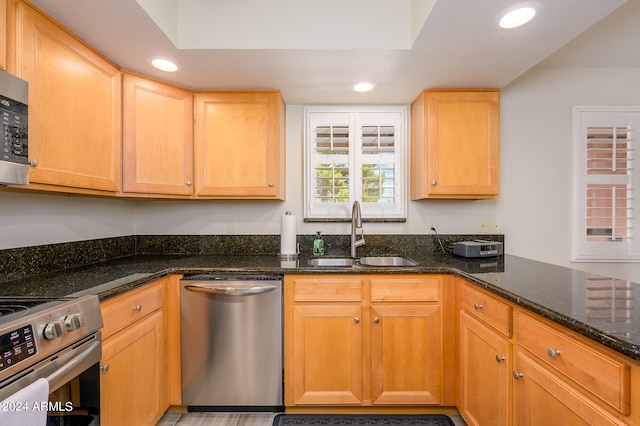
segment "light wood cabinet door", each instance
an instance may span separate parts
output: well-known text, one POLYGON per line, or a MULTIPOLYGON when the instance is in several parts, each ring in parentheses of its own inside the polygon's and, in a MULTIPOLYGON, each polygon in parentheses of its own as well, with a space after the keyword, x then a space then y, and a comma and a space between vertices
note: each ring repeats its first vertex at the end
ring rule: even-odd
POLYGON ((614 417, 575 389, 524 354, 519 351, 516 355, 514 375, 519 376, 513 385, 514 399, 514 424, 521 426, 576 426, 599 425, 623 425, 627 423, 614 417))
POLYGON ((460 317, 460 381, 459 386, 460 396, 458 406, 460 413, 468 425, 482 426, 487 425, 504 426, 511 425, 511 415, 512 345, 508 340, 494 332, 488 327, 462 310, 460 317))
POLYGON ((292 351, 292 375, 287 376, 287 380, 293 380, 289 387, 291 392, 285 395, 287 405, 361 405, 363 400, 362 353, 362 309, 360 304, 302 304, 294 307, 290 336, 293 340, 292 351))
POLYGON ((16 43, 16 75, 29 82, 29 160, 37 162, 37 166, 30 170, 31 187, 37 189, 39 184, 46 184, 44 189, 70 192, 87 192, 82 190, 116 192, 120 189, 121 137, 121 74, 119 69, 99 55, 80 40, 25 3, 18 3, 16 11, 17 26, 16 43))
POLYGON ((467 198, 471 199, 496 198, 499 194, 499 90, 444 90, 427 90, 420 94, 411 107, 411 199, 438 198, 467 198))
POLYGON ((305 406, 366 406, 437 405, 443 403, 443 317, 440 299, 443 278, 439 276, 413 275, 394 277, 379 275, 287 275, 285 279, 285 403, 286 407, 305 406))
POLYGON ((0 0, 0 69, 6 70, 7 62, 7 0, 0 0))
POLYGON ((195 153, 196 197, 211 198, 284 199, 284 157, 284 105, 279 92, 203 92, 195 94, 195 153))
POLYGON ((154 425, 162 416, 168 406, 168 399, 166 387, 165 362, 163 339, 163 311, 156 311, 133 325, 117 333, 103 342, 103 357, 100 364, 101 368, 100 392, 101 406, 101 425, 154 425))
POLYGON ((189 196, 193 194, 193 94, 186 90, 127 73, 124 77, 123 136, 123 153, 122 160, 123 172, 122 191, 128 193, 156 194, 189 196))
POLYGON ((439 404, 441 400, 441 384, 442 346, 440 306, 436 304, 412 305, 392 305, 372 304, 371 311, 371 400, 374 405, 413 404, 439 404))

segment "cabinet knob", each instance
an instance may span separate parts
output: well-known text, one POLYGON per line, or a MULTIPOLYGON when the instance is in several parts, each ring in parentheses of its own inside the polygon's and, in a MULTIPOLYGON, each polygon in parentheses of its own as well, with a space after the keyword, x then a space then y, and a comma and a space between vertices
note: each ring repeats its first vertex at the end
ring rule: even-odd
POLYGON ((496 361, 497 363, 501 363, 501 362, 505 361, 505 357, 498 355, 496 355, 496 361))
POLYGON ((141 312, 142 308, 142 306, 140 304, 135 306, 134 305, 133 310, 136 312, 141 312))
POLYGON ((475 310, 479 310, 483 308, 483 305, 481 304, 476 303, 475 305, 474 303, 474 308, 475 310))
POLYGON ((30 159, 28 163, 31 167, 36 168, 38 165, 38 161, 35 159, 30 159))
POLYGON ((107 373, 108 372, 110 367, 109 364, 106 364, 102 366, 101 365, 100 369, 103 373, 107 373))
POLYGON ((373 320, 373 322, 377 324, 380 323, 380 319, 379 317, 375 317, 373 320))
POLYGON ((354 323, 357 324, 359 324, 360 320, 360 319, 359 317, 355 317, 354 319, 354 323))
POLYGON ((551 347, 550 346, 547 350, 549 357, 554 358, 561 355, 561 354, 560 350, 555 349, 551 347))
POLYGON ((518 372, 514 370, 513 372, 513 376, 515 380, 519 380, 521 378, 525 376, 523 374, 518 372))
POLYGON ((190 187, 191 185, 192 187, 192 182, 190 181, 188 181, 187 180, 186 185, 190 187))
POLYGON ((437 180, 433 180, 431 183, 432 186, 437 186, 438 183, 437 180))
POLYGON ((274 183, 273 182, 269 182, 268 185, 269 187, 273 187, 274 185, 274 183))

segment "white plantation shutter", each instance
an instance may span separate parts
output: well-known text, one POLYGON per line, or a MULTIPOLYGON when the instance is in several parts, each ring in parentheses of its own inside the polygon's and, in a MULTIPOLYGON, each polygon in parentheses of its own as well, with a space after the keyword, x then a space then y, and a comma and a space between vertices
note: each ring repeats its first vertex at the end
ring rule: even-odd
POLYGON ((640 124, 640 110, 628 108, 598 108, 576 107, 574 112, 574 220, 572 244, 573 260, 591 260, 630 261, 640 259, 640 240, 637 235, 638 217, 640 210, 638 202, 638 157, 636 152, 637 144, 634 137, 640 124))
POLYGON ((361 204, 362 214, 364 219, 406 219, 406 175, 404 158, 406 150, 406 108, 366 108, 310 107, 305 109, 305 166, 305 219, 350 219, 352 203, 357 199, 361 204))

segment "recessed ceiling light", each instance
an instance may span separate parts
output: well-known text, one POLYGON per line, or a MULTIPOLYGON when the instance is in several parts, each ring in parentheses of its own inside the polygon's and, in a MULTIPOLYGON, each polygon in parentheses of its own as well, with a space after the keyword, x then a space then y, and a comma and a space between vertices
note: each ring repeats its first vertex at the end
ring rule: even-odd
POLYGON ((373 90, 376 86, 377 85, 373 82, 369 81, 360 81, 362 82, 357 82, 352 85, 352 90, 356 91, 357 92, 367 92, 373 90))
POLYGON ((541 11, 542 5, 537 2, 524 2, 516 5, 503 11, 496 19, 500 27, 504 29, 510 29, 519 27, 529 22, 541 11))
POLYGON ((162 71, 169 72, 174 72, 178 70, 178 65, 174 62, 168 59, 164 58, 155 57, 150 59, 150 63, 156 68, 162 71))

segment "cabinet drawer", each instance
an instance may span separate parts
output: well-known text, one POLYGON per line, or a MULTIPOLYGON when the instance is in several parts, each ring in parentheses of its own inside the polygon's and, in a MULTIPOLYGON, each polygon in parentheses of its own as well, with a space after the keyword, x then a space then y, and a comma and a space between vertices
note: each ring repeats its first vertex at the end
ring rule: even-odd
POLYGON ((371 302, 392 302, 401 301, 416 302, 420 301, 427 302, 435 302, 440 300, 440 288, 441 278, 437 277, 393 278, 381 277, 371 279, 371 302))
POLYGON ((164 287, 161 283, 149 285, 139 289, 133 290, 123 295, 115 297, 106 301, 101 304, 101 308, 104 324, 102 331, 103 339, 108 337, 161 307, 164 295, 164 287))
POLYGON ((622 361, 609 356, 597 348, 579 341, 577 337, 566 331, 561 331, 520 312, 517 316, 517 338, 519 345, 532 353, 544 365, 563 374, 591 393, 623 414, 629 414, 630 408, 630 366, 622 361))
POLYGON ((496 298, 475 289, 467 285, 460 286, 460 309, 466 311, 475 317, 498 331, 508 337, 512 336, 512 307, 496 298))
POLYGON ((358 302, 363 300, 363 282, 361 279, 347 278, 324 278, 297 278, 292 281, 294 287, 293 292, 293 298, 295 302, 312 301, 331 301, 336 302, 340 301, 351 302, 358 302))

